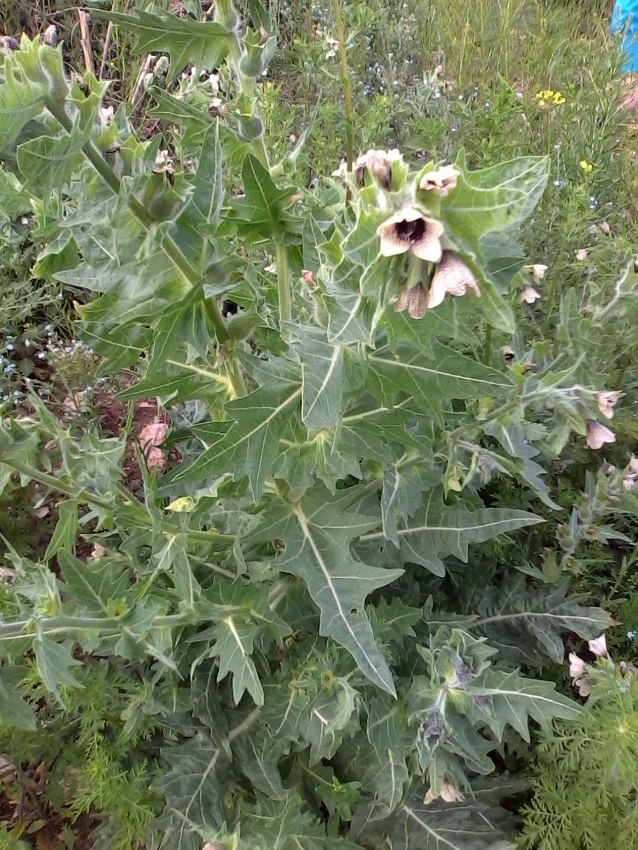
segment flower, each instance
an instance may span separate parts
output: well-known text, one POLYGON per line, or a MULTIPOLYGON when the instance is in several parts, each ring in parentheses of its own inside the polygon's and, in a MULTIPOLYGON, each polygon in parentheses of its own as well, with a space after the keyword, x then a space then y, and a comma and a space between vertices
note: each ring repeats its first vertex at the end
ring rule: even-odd
POLYGON ((529 285, 525 285, 518 299, 523 303, 532 304, 536 301, 541 298, 540 293, 533 287, 529 285))
POLYGON ((339 45, 339 41, 335 39, 329 37, 325 39, 329 49, 326 53, 326 58, 332 58, 336 56, 339 45))
POLYGON ((558 91, 554 93, 553 99, 553 103, 557 105, 559 105, 565 103, 566 99, 565 98, 560 91, 558 91))
POLYGON ((402 312, 407 309, 410 316, 415 319, 420 319, 424 317, 428 307, 428 293, 420 282, 415 286, 409 288, 406 286, 401 292, 395 307, 396 312, 402 312))
MULTIPOLYGON (((459 802, 464 799, 463 794, 454 786, 445 780, 442 784, 439 797, 445 802, 450 803, 459 802)), ((424 805, 430 805, 436 798, 432 792, 431 787, 427 792, 423 800, 424 805)))
POLYGON ((614 414, 614 408, 621 396, 620 391, 608 391, 596 394, 595 398, 601 413, 608 419, 612 419, 614 414))
POLYGON ((376 229, 381 241, 380 249, 382 256, 393 256, 411 251, 416 257, 431 262, 437 262, 441 259, 442 251, 440 239, 444 230, 443 226, 440 222, 425 216, 413 207, 408 207, 388 219, 376 229))
POLYGON ((385 189, 390 189, 392 184, 392 163, 401 159, 401 155, 398 150, 394 149, 390 151, 376 150, 370 150, 356 160, 354 167, 354 172, 358 185, 364 185, 365 173, 367 170, 377 182, 385 189))
POLYGON ((451 251, 447 250, 442 252, 442 258, 435 271, 430 288, 427 305, 429 309, 439 306, 443 301, 447 293, 453 296, 461 296, 465 294, 468 288, 478 297, 482 296, 473 273, 461 259, 451 251))
POLYGON ((576 259, 579 261, 583 261, 587 259, 589 255, 589 248, 580 248, 575 253, 576 259))
POLYGON ((579 163, 580 167, 582 168, 585 173, 589 173, 592 171, 593 167, 592 163, 588 162, 586 159, 582 159, 579 163))
POLYGON ((444 166, 437 170, 428 172, 421 178, 419 188, 424 191, 430 191, 441 197, 447 196, 450 191, 456 187, 460 172, 452 166, 444 166))
POLYGON ((542 101, 549 100, 554 97, 554 92, 551 90, 543 90, 536 94, 536 99, 542 101))
POLYGON ((538 283, 544 279, 548 266, 543 264, 533 264, 530 268, 534 282, 538 283))
POLYGON ((588 420, 586 428, 586 441, 589 448, 594 450, 598 450, 606 443, 612 443, 616 441, 614 433, 608 428, 596 420, 588 420))
POLYGON ((606 638, 604 633, 597 638, 589 641, 588 643, 589 649, 594 655, 598 656, 602 656, 606 657, 608 654, 606 643, 606 638))
POLYGON ((584 674, 586 669, 586 664, 581 658, 574 653, 570 653, 569 656, 570 667, 569 674, 572 679, 576 679, 584 674))
POLYGON ((578 688, 579 694, 584 697, 590 696, 591 688, 586 676, 586 667, 585 662, 573 653, 569 653, 570 669, 570 677, 572 678, 574 686, 578 688))

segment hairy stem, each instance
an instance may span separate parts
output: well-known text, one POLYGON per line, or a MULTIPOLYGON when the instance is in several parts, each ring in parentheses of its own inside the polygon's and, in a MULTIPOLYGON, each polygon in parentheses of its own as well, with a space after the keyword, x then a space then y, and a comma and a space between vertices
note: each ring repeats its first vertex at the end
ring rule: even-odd
MULTIPOLYGON (((201 276, 171 237, 165 234, 160 245, 163 251, 192 286, 198 286, 201 276)), ((115 195, 120 195, 121 183, 116 173, 106 162, 99 151, 92 142, 87 142, 81 150, 115 195)), ((214 327, 218 343, 222 345, 230 339, 222 314, 216 301, 206 298, 205 304, 208 315, 214 327)), ((45 105, 67 133, 72 131, 72 124, 63 105, 50 98, 45 98, 45 105)), ((130 196, 128 200, 129 209, 146 230, 150 230, 154 223, 148 211, 136 197, 130 196)), ((228 370, 228 374, 233 386, 234 396, 242 396, 247 393, 239 365, 236 363, 234 368, 228 370)))
MULTIPOLYGON (((86 490, 77 490, 71 485, 49 474, 16 459, 5 459, 0 453, 0 464, 4 464, 18 473, 36 481, 46 487, 86 504, 108 511, 114 511, 117 505, 86 490)), ((228 544, 234 542, 234 536, 211 530, 195 530, 183 529, 179 526, 168 522, 162 522, 160 526, 162 533, 177 535, 182 532, 193 539, 205 541, 211 543, 221 543, 228 544)), ((149 528, 153 527, 152 519, 140 504, 135 501, 133 497, 129 497, 130 506, 134 511, 134 515, 127 517, 122 508, 129 507, 121 499, 119 503, 118 519, 125 524, 131 524, 135 527, 141 525, 149 528)))
POLYGON ((342 83, 344 95, 346 116, 347 171, 352 173, 354 153, 354 113, 350 86, 345 33, 340 5, 340 0, 332 0, 332 6, 338 35, 342 77, 342 83))
POLYGON ((278 287, 279 317, 280 329, 283 335, 285 325, 290 322, 292 318, 291 299, 288 258, 286 246, 278 240, 275 244, 278 287))

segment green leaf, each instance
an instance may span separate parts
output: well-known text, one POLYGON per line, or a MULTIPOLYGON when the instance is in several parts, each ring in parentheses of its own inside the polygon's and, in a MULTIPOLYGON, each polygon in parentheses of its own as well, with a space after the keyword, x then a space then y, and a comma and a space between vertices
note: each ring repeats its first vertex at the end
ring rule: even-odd
POLYGON ((479 341, 470 324, 474 319, 474 302, 466 298, 447 298, 435 309, 429 310, 423 318, 417 320, 410 317, 407 311, 398 313, 392 309, 386 309, 381 324, 387 332, 391 349, 395 352, 400 340, 406 340, 420 350, 432 355, 431 336, 450 339, 472 346, 477 346, 479 341))
POLYGON ((521 677, 517 671, 507 672, 490 668, 469 683, 450 690, 450 696, 457 709, 462 712, 475 724, 486 724, 501 741, 507 725, 513 727, 526 741, 530 741, 528 717, 532 718, 546 729, 554 718, 576 720, 583 710, 574 702, 556 691, 554 683, 521 677))
POLYGON ((243 161, 242 176, 246 197, 235 199, 232 204, 232 211, 241 224, 242 237, 252 241, 273 238, 281 234, 290 220, 290 215, 284 210, 294 192, 292 188, 277 188, 269 173, 252 154, 248 154, 243 161))
MULTIPOLYGON (((4 80, 0 86, 0 151, 6 151, 14 144, 25 125, 40 114, 43 109, 44 99, 48 92, 47 80, 39 64, 37 45, 30 42, 23 50, 5 52, 3 67, 4 80), (32 68, 36 68, 36 77, 29 72, 32 68)), ((61 70, 61 53, 59 53, 61 70)))
POLYGON ((183 143, 186 148, 199 148, 214 122, 208 113, 178 98, 153 85, 148 91, 157 104, 148 113, 153 116, 161 118, 176 125, 182 135, 183 143))
MULTIPOLYGON (((398 529, 400 549, 400 559, 404 562, 415 563, 425 567, 436 575, 445 576, 445 566, 441 558, 450 555, 466 563, 468 559, 468 545, 479 543, 527 526, 543 522, 542 518, 528 512, 516 510, 484 508, 469 512, 463 502, 459 501, 452 506, 447 506, 443 502, 441 489, 437 488, 429 493, 422 508, 413 522, 398 529)), ((384 531, 362 535, 360 540, 364 557, 370 546, 384 546, 384 531)))
POLYGON ((211 252, 210 239, 216 232, 224 194, 222 178, 222 155, 219 137, 219 123, 215 122, 205 133, 199 153, 199 165, 191 186, 192 192, 188 206, 177 220, 177 228, 181 231, 185 243, 191 240, 194 244, 201 243, 197 266, 204 275, 206 261, 211 252), (194 232, 194 237, 184 234, 185 229, 194 232))
POLYGON ((187 15, 182 17, 168 13, 158 15, 139 10, 133 15, 94 10, 93 14, 118 24, 136 36, 136 41, 133 51, 137 53, 152 53, 165 52, 170 55, 170 67, 167 81, 172 81, 187 64, 193 64, 198 70, 218 68, 229 52, 228 32, 221 24, 212 21, 200 22, 187 15))
POLYGON ((450 804, 438 799, 426 805, 423 791, 415 795, 393 815, 380 819, 374 805, 361 805, 355 815, 351 829, 351 835, 372 850, 382 850, 389 846, 394 850, 514 850, 517 846, 515 839, 518 825, 516 817, 510 810, 499 805, 503 797, 519 795, 526 787, 525 782, 508 781, 506 777, 486 785, 484 790, 479 784, 461 801, 450 804))
POLYGON ((263 691, 255 665, 251 657, 254 647, 254 642, 260 632, 257 625, 240 617, 228 616, 211 630, 217 640, 207 654, 219 658, 218 682, 225 678, 231 672, 233 676, 233 699, 237 706, 246 690, 249 692, 256 705, 263 705, 264 697, 263 691))
POLYGON ((6 677, 6 670, 0 669, 0 727, 13 727, 26 731, 35 731, 37 727, 36 715, 31 706, 16 693, 8 681, 4 682, 2 677, 6 677))
POLYGON ((328 342, 322 329, 304 328, 299 345, 302 368, 302 418, 307 427, 315 430, 336 426, 340 418, 342 402, 343 356, 342 346, 328 342))
POLYGON ((201 592, 201 588, 193 573, 187 549, 188 536, 184 533, 177 534, 168 535, 166 543, 157 555, 156 572, 164 572, 168 574, 173 584, 180 603, 184 604, 187 608, 192 609, 201 592))
POLYGON ((364 607, 365 599, 371 592, 390 583, 402 574, 402 570, 380 570, 354 560, 349 544, 353 538, 378 524, 377 519, 347 513, 326 501, 325 497, 315 494, 293 504, 273 500, 257 530, 246 539, 251 542, 281 539, 286 547, 273 563, 277 569, 303 578, 313 599, 321 611, 320 634, 334 639, 350 652, 362 672, 382 690, 395 695, 394 682, 386 661, 376 644, 364 607))
POLYGON ((266 479, 270 476, 279 441, 279 435, 287 419, 292 413, 301 395, 301 388, 289 382, 274 382, 245 397, 228 404, 225 410, 234 421, 195 426, 192 433, 203 442, 204 451, 192 464, 179 471, 174 480, 198 480, 233 470, 236 481, 247 474, 255 501, 261 497, 266 479))
POLYGON ((517 573, 505 577, 498 586, 490 585, 477 600, 470 598, 467 617, 426 613, 425 619, 433 629, 444 624, 450 627, 461 628, 486 637, 490 645, 497 647, 502 658, 509 661, 540 667, 548 656, 554 663, 562 663, 565 654, 564 633, 570 632, 590 641, 609 628, 612 621, 610 615, 601 608, 583 606, 586 596, 567 596, 568 582, 534 588, 529 586, 527 577, 517 573))
POLYGON ((407 760, 411 754, 411 740, 413 736, 407 726, 407 712, 403 701, 393 701, 385 696, 373 698, 368 714, 366 733, 374 753, 374 759, 366 752, 367 768, 363 778, 364 788, 371 788, 377 796, 377 800, 391 811, 398 807, 410 783, 410 775, 407 764, 407 760))
POLYGON ((70 668, 74 666, 83 666, 82 662, 72 656, 71 649, 68 644, 58 643, 45 636, 35 638, 33 645, 38 671, 47 690, 56 694, 60 685, 73 688, 81 688, 85 687, 70 673, 70 668))
POLYGON ((504 425, 493 422, 482 425, 484 433, 495 438, 510 456, 521 460, 523 463, 509 462, 500 455, 498 461, 511 470, 512 474, 520 476, 546 505, 554 510, 560 510, 560 506, 551 499, 547 485, 540 477, 545 474, 545 470, 532 459, 540 453, 526 438, 521 427, 510 424, 504 425))
POLYGON ((74 550, 77 533, 79 528, 78 511, 78 499, 63 501, 58 507, 59 518, 55 530, 47 547, 44 558, 47 561, 54 557, 61 549, 74 550))
POLYGON ((487 397, 501 397, 513 388, 512 382, 507 375, 456 352, 452 349, 435 342, 432 345, 432 356, 427 356, 405 342, 401 342, 394 353, 386 346, 369 357, 368 387, 375 396, 389 408, 393 406, 397 393, 404 392, 411 396, 423 412, 434 417, 441 418, 439 399, 467 399, 487 397))
POLYGON ((280 800, 284 798, 285 794, 278 766, 279 759, 283 756, 287 749, 285 742, 274 739, 270 736, 266 727, 262 725, 258 727, 252 727, 249 731, 235 739, 232 745, 233 754, 237 766, 257 790, 273 800, 280 800))
POLYGON ((212 738, 206 734, 199 732, 184 744, 162 748, 162 756, 171 768, 154 782, 153 789, 166 797, 166 806, 162 814, 152 826, 162 835, 161 847, 165 850, 200 850, 203 845, 203 836, 220 828, 227 817, 224 805, 224 791, 235 779, 229 769, 231 760, 227 744, 228 739, 212 738))
POLYGON ((475 252, 479 254, 479 240, 487 232, 511 230, 531 213, 543 193, 547 182, 549 161, 547 157, 529 157, 517 159, 488 168, 471 172, 465 167, 465 155, 462 150, 454 166, 460 171, 457 187, 441 200, 441 219, 461 245, 470 245, 475 252))
POLYGON ((121 567, 117 567, 107 558, 85 563, 74 556, 65 549, 58 552, 58 559, 65 583, 65 590, 69 597, 87 614, 108 617, 114 616, 115 607, 126 598, 130 582, 128 574, 121 567))
POLYGON ((328 835, 323 824, 307 811, 305 801, 293 792, 288 795, 284 801, 278 802, 259 796, 257 805, 246 811, 242 820, 242 839, 246 839, 245 850, 319 850, 359 850, 358 846, 342 837, 328 835))
POLYGON ((423 467, 412 465, 404 469, 394 463, 385 473, 381 498, 381 512, 384 537, 389 540, 399 549, 400 543, 397 522, 415 515, 422 502, 422 494, 440 483, 440 474, 423 467))

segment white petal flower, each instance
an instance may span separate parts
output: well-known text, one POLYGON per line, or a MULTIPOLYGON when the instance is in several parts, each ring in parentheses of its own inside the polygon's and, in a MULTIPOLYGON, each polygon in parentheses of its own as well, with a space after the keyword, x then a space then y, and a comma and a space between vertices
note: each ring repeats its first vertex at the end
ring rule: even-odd
POLYGON ((587 420, 587 426, 586 441, 589 448, 595 450, 599 450, 605 443, 614 443, 616 440, 614 433, 608 428, 596 420, 587 420))
POLYGON ((587 259, 589 255, 589 248, 580 248, 575 253, 576 259, 579 261, 583 261, 587 259))
POLYGON ((588 642, 589 649, 594 655, 599 656, 607 657, 608 654, 606 642, 606 636, 603 634, 597 638, 588 642))
POLYGON ((548 266, 543 264, 533 264, 531 267, 532 276, 535 283, 539 283, 540 281, 544 279, 548 266))
POLYGON ((541 298, 540 293, 530 285, 525 285, 520 295, 520 299, 521 303, 534 304, 537 300, 541 298))
POLYGON ((596 400, 601 413, 608 419, 612 419, 614 414, 614 408, 622 394, 618 391, 609 391, 596 394, 596 400))
POLYGON ((452 166, 448 165, 433 171, 428 172, 420 179, 419 188, 424 191, 430 191, 441 197, 447 196, 450 191, 456 187, 460 172, 452 166))
POLYGON ((579 694, 583 697, 589 696, 591 692, 591 688, 588 680, 586 676, 586 664, 581 658, 573 653, 570 653, 569 657, 570 665, 570 675, 574 685, 578 690, 579 694))
POLYGON ((463 261, 453 252, 447 250, 442 253, 441 261, 436 268, 430 287, 427 306, 431 309, 442 304, 446 294, 454 296, 463 296, 469 288, 477 297, 482 296, 473 273, 463 261))
POLYGON ((408 207, 388 219, 377 228, 377 234, 381 239, 380 249, 382 256, 393 256, 411 251, 414 255, 425 261, 438 262, 443 254, 440 239, 444 230, 442 223, 425 216, 413 207, 408 207))
POLYGON ((583 675, 586 669, 586 663, 578 656, 574 653, 570 653, 569 656, 570 667, 569 672, 570 678, 575 679, 583 675))
MULTIPOLYGON (((445 802, 450 803, 459 802, 464 799, 463 795, 455 786, 445 780, 441 785, 440 798, 445 802)), ((432 788, 429 788, 423 800, 424 805, 430 805, 436 798, 432 792, 432 788)))

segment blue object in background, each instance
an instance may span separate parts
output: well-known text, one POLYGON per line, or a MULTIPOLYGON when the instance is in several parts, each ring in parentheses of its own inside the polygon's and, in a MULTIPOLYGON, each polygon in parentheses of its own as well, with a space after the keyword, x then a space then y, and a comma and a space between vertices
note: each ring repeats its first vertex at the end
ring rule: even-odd
POLYGON ((625 72, 633 72, 638 73, 638 0, 616 0, 613 11, 611 27, 612 34, 622 33, 622 41, 621 46, 627 57, 622 69, 625 72))

